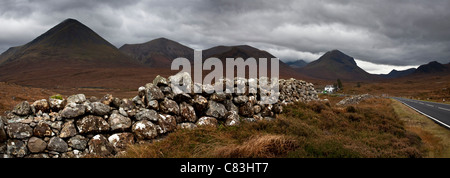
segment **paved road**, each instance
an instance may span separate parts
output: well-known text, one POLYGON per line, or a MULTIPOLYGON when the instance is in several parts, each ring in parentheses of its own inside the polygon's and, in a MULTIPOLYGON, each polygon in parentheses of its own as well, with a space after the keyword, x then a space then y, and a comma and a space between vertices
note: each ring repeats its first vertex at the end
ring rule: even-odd
POLYGON ((395 99, 410 107, 415 110, 424 115, 444 126, 448 128, 450 128, 450 105, 448 104, 439 103, 422 101, 403 98, 393 97, 393 99, 395 99))

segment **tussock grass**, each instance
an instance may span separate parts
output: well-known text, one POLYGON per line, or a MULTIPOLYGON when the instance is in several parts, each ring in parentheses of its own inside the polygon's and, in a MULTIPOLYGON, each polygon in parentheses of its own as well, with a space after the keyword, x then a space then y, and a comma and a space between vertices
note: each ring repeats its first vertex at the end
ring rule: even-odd
POLYGON ((170 134, 164 139, 154 143, 134 145, 128 148, 122 157, 197 157, 242 158, 272 158, 283 157, 306 158, 358 158, 362 157, 375 158, 382 157, 386 158, 397 157, 423 157, 426 152, 421 139, 417 134, 406 129, 404 123, 397 115, 392 106, 392 101, 388 99, 370 99, 355 105, 341 108, 320 102, 312 102, 308 104, 298 103, 285 107, 284 112, 274 121, 264 121, 253 123, 244 123, 236 127, 220 127, 216 129, 204 127, 193 130, 180 130, 170 134))
POLYGON ((426 150, 425 157, 438 158, 446 158, 450 157, 450 130, 436 123, 430 119, 418 113, 410 108, 395 100, 392 100, 393 104, 392 105, 395 112, 398 116, 405 124, 405 129, 418 135, 421 139, 424 144, 426 150))

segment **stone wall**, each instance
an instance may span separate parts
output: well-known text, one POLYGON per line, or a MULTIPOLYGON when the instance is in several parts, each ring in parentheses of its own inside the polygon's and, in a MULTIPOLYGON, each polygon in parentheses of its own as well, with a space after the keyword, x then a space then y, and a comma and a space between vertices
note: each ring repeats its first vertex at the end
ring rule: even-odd
MULTIPOLYGON (((282 112, 283 105, 296 101, 305 102, 318 99, 317 94, 311 83, 293 79, 285 80, 279 79, 279 101, 274 104, 261 104, 259 93, 248 92, 244 94, 216 93, 209 94, 205 92, 215 86, 207 85, 196 85, 204 90, 200 93, 181 93, 175 94, 170 86, 170 80, 158 75, 153 81, 138 89, 138 95, 131 99, 120 99, 108 94, 99 99, 94 97, 86 98, 84 94, 72 95, 65 99, 58 95, 30 103, 25 101, 17 105, 10 111, 5 112, 5 116, 0 116, 0 157, 7 158, 18 157, 58 158, 63 157, 81 157, 88 154, 100 156, 110 156, 121 152, 130 144, 150 142, 178 129, 194 129, 200 126, 218 127, 218 125, 231 126, 238 125, 242 122, 254 122, 262 120, 274 120, 277 114, 282 112)), ((255 81, 251 79, 243 83, 255 81)), ((181 77, 177 75, 171 77, 181 77)))

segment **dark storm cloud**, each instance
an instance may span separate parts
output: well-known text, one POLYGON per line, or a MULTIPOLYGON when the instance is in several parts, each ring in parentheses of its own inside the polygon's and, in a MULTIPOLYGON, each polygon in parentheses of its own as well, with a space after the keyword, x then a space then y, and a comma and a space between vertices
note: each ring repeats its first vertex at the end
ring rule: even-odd
POLYGON ((308 61, 316 59, 325 52, 334 49, 338 49, 358 59, 378 64, 401 65, 418 65, 434 60, 448 63, 450 55, 450 0, 399 0, 395 1, 385 0, 376 1, 372 0, 349 1, 345 0, 316 0, 312 1, 300 0, 285 1, 267 0, 161 0, 141 1, 133 0, 91 1, 47 0, 41 1, 8 0, 0 2, 0 22, 4 28, 0 28, 0 50, 5 51, 8 47, 24 44, 66 18, 75 18, 93 29, 106 39, 119 47, 126 43, 142 43, 158 37, 167 37, 197 49, 203 49, 219 45, 249 44, 268 51, 284 60, 304 59, 308 61))

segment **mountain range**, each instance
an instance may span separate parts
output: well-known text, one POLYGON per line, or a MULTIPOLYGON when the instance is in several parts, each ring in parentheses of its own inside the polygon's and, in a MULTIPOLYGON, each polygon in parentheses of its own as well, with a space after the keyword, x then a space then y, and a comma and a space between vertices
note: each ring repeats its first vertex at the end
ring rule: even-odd
MULTIPOLYGON (((0 55, 0 81, 8 81, 26 85, 64 85, 70 80, 73 84, 67 86, 74 87, 79 86, 82 82, 87 82, 89 86, 108 86, 113 84, 101 84, 108 82, 121 80, 118 86, 128 86, 132 82, 140 81, 158 74, 169 75, 176 72, 169 69, 173 60, 178 57, 184 57, 192 61, 194 52, 192 48, 166 38, 160 38, 139 44, 126 44, 117 48, 88 27, 74 19, 68 19, 63 21, 28 43, 21 46, 11 47, 0 55)), ((441 64, 435 61, 421 66, 416 69, 410 69, 403 71, 394 70, 385 75, 376 75, 367 73, 356 64, 354 58, 338 50, 333 50, 326 53, 317 60, 307 63, 302 60, 288 63, 280 62, 280 78, 295 78, 325 80, 327 81, 339 79, 346 81, 369 81, 421 75, 440 75, 450 73, 450 64, 441 64)), ((259 58, 267 58, 270 67, 270 59, 276 57, 266 51, 247 45, 226 46, 220 45, 202 51, 203 60, 212 57, 216 57, 223 61, 227 58, 234 58, 241 57, 245 59, 252 57, 259 63, 259 58)))

